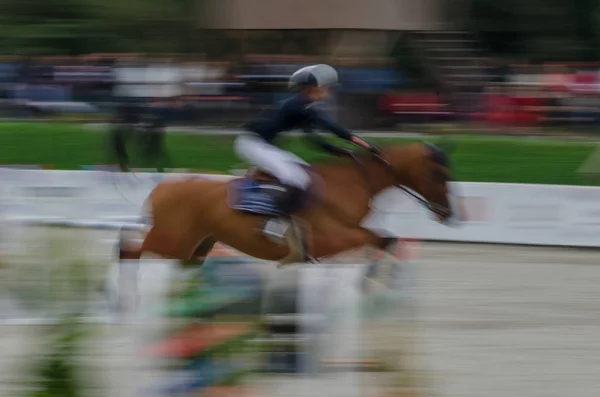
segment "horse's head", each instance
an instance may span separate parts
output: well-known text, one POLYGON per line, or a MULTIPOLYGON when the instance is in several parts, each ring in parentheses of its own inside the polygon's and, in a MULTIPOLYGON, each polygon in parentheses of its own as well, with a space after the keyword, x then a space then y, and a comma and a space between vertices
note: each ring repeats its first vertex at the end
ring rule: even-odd
POLYGON ((414 192, 406 191, 427 207, 436 217, 439 222, 447 223, 454 215, 449 184, 452 179, 452 171, 449 157, 444 150, 437 146, 430 144, 416 144, 392 147, 385 151, 384 158, 389 164, 396 180, 396 185, 401 188, 408 188, 414 192))

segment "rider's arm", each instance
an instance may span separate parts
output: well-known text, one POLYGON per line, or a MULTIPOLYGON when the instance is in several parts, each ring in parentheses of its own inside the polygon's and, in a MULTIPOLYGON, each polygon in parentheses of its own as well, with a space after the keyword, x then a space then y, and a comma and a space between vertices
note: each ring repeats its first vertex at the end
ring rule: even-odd
POLYGON ((316 126, 324 129, 345 140, 350 141, 354 135, 348 130, 343 127, 331 119, 328 115, 323 112, 318 110, 311 106, 306 109, 309 119, 312 124, 316 126))
POLYGON ((313 128, 306 127, 302 129, 306 133, 306 137, 309 143, 318 148, 332 155, 337 156, 342 156, 347 154, 347 150, 344 149, 330 143, 318 134, 313 133, 313 128))
POLYGON ((374 150, 373 146, 359 137, 353 134, 330 118, 324 113, 316 109, 310 107, 306 109, 308 110, 311 122, 315 125, 331 132, 343 139, 353 143, 368 150, 374 150))

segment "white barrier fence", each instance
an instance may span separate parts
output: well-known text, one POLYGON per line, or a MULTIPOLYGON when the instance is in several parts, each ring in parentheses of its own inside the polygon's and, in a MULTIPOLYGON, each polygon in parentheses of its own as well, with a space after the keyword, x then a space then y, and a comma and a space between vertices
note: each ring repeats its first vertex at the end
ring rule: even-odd
MULTIPOLYGON (((20 266, 10 266, 9 271, 29 271, 40 276, 33 282, 39 282, 39 294, 33 297, 21 296, 25 300, 40 304, 38 317, 36 307, 27 310, 26 317, 6 319, 5 324, 37 324, 47 322, 60 313, 49 309, 61 310, 81 303, 75 294, 52 297, 46 292, 59 290, 52 280, 59 282, 65 277, 59 266, 66 257, 67 262, 96 273, 91 278, 102 283, 109 269, 113 269, 115 230, 123 226, 135 227, 143 201, 163 175, 150 174, 134 176, 125 174, 101 172, 81 172, 0 170, 1 214, 4 219, 0 243, 21 259, 20 266), (66 244, 56 258, 47 254, 55 249, 53 240, 66 244)), ((359 361, 370 356, 366 350, 390 353, 391 347, 399 347, 399 334, 402 333, 403 352, 411 349, 405 343, 414 343, 410 338, 412 317, 387 316, 385 323, 374 326, 371 320, 366 327, 361 314, 365 302, 357 289, 362 270, 359 266, 345 265, 323 265, 318 268, 308 268, 303 271, 299 298, 303 311, 308 311, 311 304, 306 298, 315 296, 312 289, 320 281, 331 294, 326 308, 334 312, 341 307, 347 308, 329 326, 324 337, 326 359, 341 361, 359 361), (379 342, 380 346, 365 346, 365 341, 379 342)), ((376 202, 379 211, 368 220, 374 226, 386 228, 406 237, 419 236, 423 225, 416 223, 425 213, 411 201, 398 192, 388 192, 376 202)), ((284 387, 288 391, 312 396, 316 387, 329 395, 372 395, 365 392, 366 383, 353 372, 341 371, 305 384, 306 388, 284 387)), ((165 301, 164 284, 170 277, 167 264, 144 264, 140 289, 149 292, 143 300, 147 307, 156 307, 165 301), (152 275, 151 279, 144 280, 144 274, 152 275)), ((114 315, 107 306, 106 296, 91 288, 84 288, 87 299, 85 310, 91 320, 105 322, 115 320, 114 315)), ((14 287, 10 293, 31 291, 31 288, 22 288, 9 277, 2 280, 14 287)), ((398 362, 400 357, 388 357, 398 362)), ((219 178, 223 176, 205 176, 219 178)))
POLYGON ((133 306, 140 292, 143 296, 144 306, 161 304, 170 278, 171 261, 161 260, 145 260, 141 263, 116 262, 116 243, 119 229, 124 226, 133 229, 144 229, 143 225, 116 220, 76 221, 65 219, 24 217, 14 218, 4 224, 2 261, 5 266, 2 272, 0 295, 0 324, 7 325, 45 324, 54 322, 65 314, 80 313, 85 321, 95 323, 130 321, 145 315, 143 307, 133 318, 131 312, 123 312, 124 306, 133 306))
MULTIPOLYGON (((418 296, 415 282, 416 258, 410 252, 419 243, 415 242, 404 242, 404 253, 399 253, 396 258, 389 256, 376 263, 381 271, 373 285, 364 289, 364 277, 370 262, 357 256, 340 263, 307 264, 273 272, 265 293, 265 300, 272 303, 263 307, 265 319, 269 325, 268 330, 279 330, 265 337, 264 343, 285 346, 296 345, 300 355, 300 370, 306 375, 289 380, 289 384, 279 389, 280 394, 298 397, 313 396, 315 389, 329 396, 380 396, 395 389, 398 395, 426 395, 422 364, 418 359, 417 319, 415 310, 418 296), (296 314, 286 314, 278 310, 292 307, 296 314), (284 303, 294 295, 295 304, 284 303), (387 286, 382 286, 379 281, 385 281, 387 286)), ((280 348, 285 352, 289 352, 289 348, 280 348)), ((280 353, 284 357, 290 353, 280 353)))
MULTIPOLYGON (((399 287, 398 294, 365 294, 361 289, 361 280, 366 270, 364 264, 323 264, 298 267, 299 283, 297 297, 300 315, 321 314, 327 319, 325 327, 305 329, 306 333, 317 333, 321 343, 312 350, 313 357, 305 362, 305 371, 318 360, 349 364, 378 358, 388 363, 410 363, 408 367, 404 364, 396 364, 387 370, 387 375, 369 375, 366 381, 349 366, 322 374, 305 382, 300 378, 300 383, 291 382, 278 390, 298 396, 314 395, 315 388, 326 391, 327 396, 361 396, 373 395, 373 386, 388 389, 398 387, 413 391, 422 387, 418 381, 398 383, 397 378, 407 379, 413 376, 411 357, 414 347, 414 312, 410 309, 414 299, 413 270, 414 247, 412 242, 402 242, 398 254, 400 262, 393 260, 379 267, 400 265, 401 272, 394 275, 402 282, 389 284, 399 287), (387 307, 377 321, 369 320, 365 314, 375 308, 367 304, 387 307), (402 374, 396 377, 389 374, 395 372, 402 374)), ((107 268, 112 266, 113 245, 116 238, 116 228, 132 224, 115 219, 111 221, 73 221, 48 218, 36 221, 30 217, 11 223, 9 244, 15 244, 11 249, 21 260, 17 267, 13 262, 11 268, 19 272, 26 284, 15 283, 5 272, 3 281, 13 287, 9 292, 20 296, 17 304, 26 303, 27 308, 20 307, 22 317, 0 319, 0 325, 33 325, 53 323, 65 309, 71 311, 76 310, 87 315, 87 321, 105 323, 117 319, 107 306, 106 296, 95 291, 95 283, 105 281, 107 268), (69 291, 75 285, 80 291, 69 291), (26 295, 37 291, 37 296, 26 295), (82 284, 76 282, 80 276, 82 284)), ((166 263, 144 263, 145 274, 151 274, 153 280, 146 280, 146 307, 160 307, 165 301, 165 284, 171 277, 166 263)), ((381 279, 390 280, 389 271, 379 275, 381 279)), ((11 314, 3 311, 4 316, 11 314)))
MULTIPOLYGON (((600 231, 600 187, 474 183, 459 183, 456 190, 466 215, 460 228, 448 228, 431 220, 430 215, 412 199, 397 189, 389 190, 381 194, 375 202, 376 211, 369 220, 370 224, 381 227, 404 237, 415 237, 428 240, 569 246, 598 247, 600 242, 596 237, 600 231)), ((141 174, 135 175, 97 171, 64 171, 0 170, 0 195, 2 199, 0 213, 5 217, 58 217, 74 219, 90 219, 108 217, 135 217, 139 215, 141 205, 154 186, 165 175, 157 174, 141 174)), ((204 175, 201 177, 223 179, 229 176, 204 175)))

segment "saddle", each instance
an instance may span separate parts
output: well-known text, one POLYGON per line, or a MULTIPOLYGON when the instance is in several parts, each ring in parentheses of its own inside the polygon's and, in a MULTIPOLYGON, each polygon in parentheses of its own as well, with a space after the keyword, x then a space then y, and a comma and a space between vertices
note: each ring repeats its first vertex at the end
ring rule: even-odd
POLYGON ((228 201, 230 208, 244 212, 261 215, 270 216, 278 216, 279 212, 275 204, 277 195, 282 193, 284 189, 279 181, 275 177, 264 171, 256 169, 252 169, 242 178, 233 180, 229 187, 228 196, 228 201))
MULTIPOLYGON (((265 216, 273 218, 281 215, 276 205, 278 195, 286 191, 282 184, 272 175, 262 170, 252 169, 242 178, 233 180, 229 187, 227 198, 230 208, 247 213, 265 216)), ((293 216, 289 229, 285 234, 285 239, 277 242, 289 244, 290 254, 284 259, 280 261, 279 268, 284 267, 293 263, 314 261, 307 255, 308 249, 306 238, 308 231, 308 225, 293 216)), ((301 206, 305 207, 314 194, 311 187, 301 206)))
MULTIPOLYGON (((275 217, 280 215, 277 207, 275 203, 278 196, 285 192, 283 185, 273 176, 267 172, 259 169, 252 169, 243 177, 232 181, 229 188, 227 196, 228 204, 230 208, 244 212, 261 215, 275 217)), ((306 200, 313 195, 309 193, 306 200)))

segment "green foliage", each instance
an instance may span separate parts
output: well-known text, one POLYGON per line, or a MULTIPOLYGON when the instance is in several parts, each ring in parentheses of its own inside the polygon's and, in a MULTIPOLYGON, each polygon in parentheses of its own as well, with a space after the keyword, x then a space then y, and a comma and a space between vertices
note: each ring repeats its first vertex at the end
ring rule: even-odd
POLYGON ((0 51, 8 52, 54 54, 79 54, 95 52, 184 52, 191 49, 189 43, 197 43, 201 11, 199 6, 201 2, 186 0, 171 1, 166 0, 1 0, 0 5, 0 51))
POLYGON ((600 54, 598 48, 600 33, 598 22, 600 10, 600 5, 597 0, 585 0, 568 2, 560 0, 505 0, 501 1, 491 0, 470 0, 470 19, 472 27, 481 34, 494 51, 523 56, 529 59, 556 61, 600 61, 600 54))
POLYGON ((58 264, 49 281, 52 286, 48 289, 52 295, 45 297, 54 303, 46 307, 48 316, 52 317, 56 310, 52 310, 54 305, 59 305, 63 314, 58 324, 40 328, 39 337, 44 343, 41 353, 37 351, 33 361, 31 379, 26 397, 84 397, 84 391, 90 386, 82 375, 81 350, 89 335, 88 331, 80 321, 79 316, 87 299, 87 292, 92 281, 88 265, 82 261, 73 259, 68 260, 64 258, 73 252, 74 246, 72 241, 67 241, 68 236, 62 235, 55 231, 50 231, 45 237, 48 241, 48 250, 38 253, 46 262, 56 261, 58 264))
POLYGON ((46 351, 37 362, 33 369, 34 375, 31 390, 25 397, 82 397, 86 385, 81 378, 79 358, 81 345, 86 336, 83 326, 75 317, 67 316, 60 323, 43 333, 47 339, 46 351))

